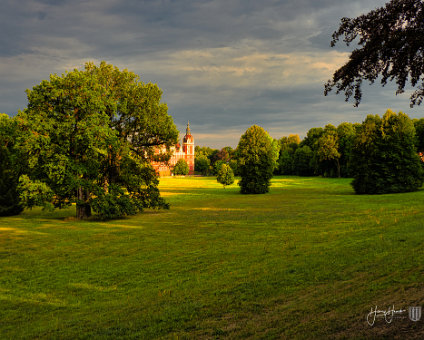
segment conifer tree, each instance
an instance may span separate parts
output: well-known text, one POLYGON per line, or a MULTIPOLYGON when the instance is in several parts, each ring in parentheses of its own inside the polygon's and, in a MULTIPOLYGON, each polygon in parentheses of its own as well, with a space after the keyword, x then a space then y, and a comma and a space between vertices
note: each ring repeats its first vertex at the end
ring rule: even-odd
POLYGON ((219 171, 218 172, 217 177, 217 181, 223 185, 225 190, 225 186, 230 185, 234 183, 234 174, 232 169, 229 165, 225 164, 222 164, 219 171))

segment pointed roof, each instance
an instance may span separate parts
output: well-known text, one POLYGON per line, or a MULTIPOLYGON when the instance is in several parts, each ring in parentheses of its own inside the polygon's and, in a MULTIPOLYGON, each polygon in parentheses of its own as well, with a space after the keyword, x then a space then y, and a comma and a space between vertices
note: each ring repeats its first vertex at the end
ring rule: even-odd
POLYGON ((187 126, 186 131, 186 135, 191 135, 189 123, 189 120, 187 126))

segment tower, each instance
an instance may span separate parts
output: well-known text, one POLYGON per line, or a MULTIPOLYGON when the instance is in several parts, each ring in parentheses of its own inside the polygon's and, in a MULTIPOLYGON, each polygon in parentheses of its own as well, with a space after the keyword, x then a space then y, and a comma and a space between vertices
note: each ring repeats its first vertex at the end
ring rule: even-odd
POLYGON ((185 159, 189 167, 189 175, 193 175, 194 173, 194 154, 195 156, 194 149, 194 140, 192 135, 191 134, 190 130, 189 121, 186 129, 186 133, 183 139, 183 151, 185 155, 185 159))

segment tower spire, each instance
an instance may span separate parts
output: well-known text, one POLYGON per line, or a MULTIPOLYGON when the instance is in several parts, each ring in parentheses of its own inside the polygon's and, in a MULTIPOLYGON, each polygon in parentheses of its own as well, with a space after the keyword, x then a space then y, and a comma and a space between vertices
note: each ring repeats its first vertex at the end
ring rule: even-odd
POLYGON ((186 131, 186 135, 191 135, 189 123, 189 120, 187 126, 186 131))

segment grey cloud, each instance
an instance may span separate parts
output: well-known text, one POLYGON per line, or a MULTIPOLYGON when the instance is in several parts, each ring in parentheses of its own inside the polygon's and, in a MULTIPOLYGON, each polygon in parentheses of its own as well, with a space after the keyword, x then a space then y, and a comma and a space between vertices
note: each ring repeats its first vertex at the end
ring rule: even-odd
POLYGON ((289 133, 305 134, 309 128, 344 121, 360 121, 368 113, 384 113, 388 105, 397 110, 409 108, 407 98, 394 96, 392 88, 381 89, 377 84, 368 90, 359 109, 344 102, 342 96, 323 97, 323 84, 331 74, 327 71, 339 64, 343 57, 329 53, 348 50, 341 45, 332 50, 329 46, 332 32, 337 29, 341 16, 354 16, 384 4, 387 0, 288 0, 284 1, 222 0, 105 0, 101 1, 51 0, 4 0, 0 14, 0 112, 14 114, 26 104, 25 89, 37 84, 51 73, 61 73, 70 68, 83 66, 83 62, 105 60, 122 68, 127 68, 141 75, 144 81, 157 83, 164 91, 164 99, 168 104, 170 113, 182 132, 189 118, 193 130, 204 136, 196 141, 213 146, 235 145, 239 137, 251 123, 262 124, 277 138, 289 133))

